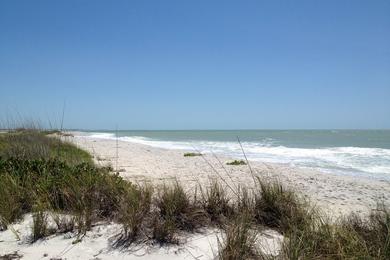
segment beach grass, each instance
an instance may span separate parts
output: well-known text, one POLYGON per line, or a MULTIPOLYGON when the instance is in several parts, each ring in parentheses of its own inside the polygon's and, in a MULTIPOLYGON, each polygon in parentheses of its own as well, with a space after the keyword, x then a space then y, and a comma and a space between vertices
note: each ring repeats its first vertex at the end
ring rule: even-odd
POLYGON ((87 152, 70 143, 63 141, 57 137, 50 137, 47 135, 58 133, 57 130, 50 131, 46 130, 42 131, 34 129, 18 129, 5 134, 0 135, 0 158, 17 158, 26 160, 37 159, 45 159, 43 160, 56 159, 63 161, 65 161, 70 164, 78 164, 83 162, 92 163, 92 156, 87 152))
POLYGON ((207 188, 200 187, 198 191, 186 192, 181 184, 177 181, 156 187, 143 184, 134 184, 122 178, 109 167, 100 167, 94 164, 89 154, 55 136, 36 130, 22 130, 0 135, 0 228, 5 229, 12 223, 20 219, 27 213, 33 213, 32 242, 42 239, 54 232, 58 233, 75 232, 80 235, 85 234, 96 221, 113 221, 122 225, 122 232, 117 238, 115 245, 126 247, 137 241, 152 240, 160 244, 180 243, 179 234, 197 232, 203 228, 218 226, 224 233, 219 242, 218 259, 265 259, 255 242, 259 230, 266 228, 276 230, 284 236, 279 255, 280 259, 390 259, 390 211, 382 204, 368 217, 352 215, 337 221, 330 221, 295 191, 287 189, 280 183, 258 177, 254 178, 256 185, 254 190, 239 186, 232 196, 227 193, 228 189, 217 179, 210 182, 207 188), (47 224, 49 215, 54 219, 56 230, 51 230, 47 224))

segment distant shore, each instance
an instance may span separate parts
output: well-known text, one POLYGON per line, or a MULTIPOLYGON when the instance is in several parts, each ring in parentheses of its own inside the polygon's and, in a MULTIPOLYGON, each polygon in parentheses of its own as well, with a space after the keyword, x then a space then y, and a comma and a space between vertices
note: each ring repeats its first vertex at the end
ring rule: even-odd
POLYGON ((347 176, 343 176, 279 164, 270 163, 250 162, 251 169, 247 165, 225 165, 236 158, 230 158, 219 155, 206 154, 202 156, 184 157, 184 152, 195 152, 179 150, 158 148, 136 143, 89 137, 77 132, 72 132, 73 137, 65 138, 91 153, 98 164, 103 165, 110 164, 123 178, 136 182, 151 182, 155 184, 161 184, 177 180, 189 189, 194 189, 199 185, 208 185, 210 179, 222 179, 232 185, 253 186, 253 176, 251 168, 254 174, 270 180, 279 180, 282 184, 299 192, 326 213, 334 217, 348 214, 354 212, 361 214, 366 214, 377 207, 377 202, 390 201, 390 182, 347 176))

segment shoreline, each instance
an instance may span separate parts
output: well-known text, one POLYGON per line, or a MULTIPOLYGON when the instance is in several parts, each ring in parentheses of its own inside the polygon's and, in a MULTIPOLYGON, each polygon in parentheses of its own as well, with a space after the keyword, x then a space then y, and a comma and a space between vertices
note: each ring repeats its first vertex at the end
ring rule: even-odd
MULTIPOLYGON (((74 136, 65 139, 90 152, 98 165, 105 165, 109 164, 118 171, 121 176, 128 180, 136 182, 151 182, 155 184, 162 184, 176 180, 180 182, 189 190, 194 189, 198 186, 208 185, 211 179, 221 179, 233 185, 253 187, 253 177, 247 165, 237 166, 228 166, 226 162, 236 159, 221 155, 208 154, 192 157, 184 157, 184 152, 195 152, 190 150, 180 150, 161 148, 146 145, 127 141, 106 139, 83 136, 78 132, 71 132, 74 136), (118 149, 118 160, 116 155, 118 149)), ((354 212, 360 214, 368 214, 371 210, 376 208, 378 202, 390 201, 390 181, 355 177, 322 172, 315 170, 300 168, 282 164, 249 161, 254 174, 267 181, 277 180, 287 187, 295 190, 328 215, 335 218, 354 212)))

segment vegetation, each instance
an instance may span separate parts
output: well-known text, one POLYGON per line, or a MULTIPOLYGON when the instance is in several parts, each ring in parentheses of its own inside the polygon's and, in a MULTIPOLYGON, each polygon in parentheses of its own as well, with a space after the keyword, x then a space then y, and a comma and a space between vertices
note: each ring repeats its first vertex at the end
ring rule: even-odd
POLYGON ((243 160, 233 160, 235 161, 228 162, 225 164, 230 165, 246 165, 247 163, 243 160))
POLYGON ((179 182, 159 187, 152 187, 148 185, 136 185, 123 179, 109 168, 95 166, 89 154, 56 137, 48 137, 44 132, 25 130, 0 135, 0 229, 4 229, 27 213, 32 213, 33 221, 31 242, 33 242, 53 233, 64 233, 72 231, 80 235, 88 231, 96 221, 105 220, 122 224, 122 231, 113 245, 126 247, 138 241, 152 240, 160 244, 179 242, 179 233, 197 231, 204 227, 216 225, 222 229, 224 234, 220 240, 218 258, 223 259, 260 259, 265 257, 256 247, 257 230, 265 227, 277 230, 285 236, 279 258, 285 259, 390 259, 390 211, 382 204, 367 219, 353 214, 337 222, 328 221, 293 191, 285 189, 280 183, 255 178, 256 186, 252 191, 238 186, 231 195, 227 194, 228 189, 215 179, 208 188, 200 188, 200 194, 186 192, 179 182), (56 227, 54 231, 47 225, 49 217, 54 220, 56 227))
POLYGON ((285 189, 281 184, 276 182, 270 183, 266 183, 257 178, 258 187, 256 192, 254 195, 254 217, 257 223, 272 228, 276 229, 281 232, 285 233, 292 229, 300 229, 305 226, 310 224, 315 214, 314 210, 310 210, 308 204, 296 195, 293 191, 285 189))
POLYGON ((208 215, 209 219, 213 222, 220 224, 224 221, 225 218, 233 214, 233 209, 229 199, 226 192, 224 188, 218 181, 214 180, 209 188, 204 192, 202 192, 203 200, 202 204, 204 209, 208 215))
POLYGON ((256 240, 256 233, 251 228, 251 217, 245 212, 240 214, 230 223, 225 227, 223 241, 219 241, 219 249, 218 258, 222 260, 250 259, 254 259, 259 258, 260 254, 257 250, 255 246, 256 240))
POLYGON ((190 153, 184 153, 184 157, 189 157, 202 156, 202 154, 200 153, 188 152, 190 153))
POLYGON ((41 131, 32 129, 32 130, 23 129, 4 134, 0 134, 0 157, 4 159, 11 158, 15 158, 25 160, 32 160, 36 159, 47 160, 54 159, 66 162, 66 163, 74 165, 82 163, 92 163, 92 156, 87 152, 78 148, 72 144, 62 141, 58 138, 46 136, 51 131, 41 131))

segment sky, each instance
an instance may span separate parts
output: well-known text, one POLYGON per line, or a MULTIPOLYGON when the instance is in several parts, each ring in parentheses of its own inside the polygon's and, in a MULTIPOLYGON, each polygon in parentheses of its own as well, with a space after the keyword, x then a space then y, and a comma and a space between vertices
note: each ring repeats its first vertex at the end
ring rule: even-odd
POLYGON ((313 129, 353 129, 390 128, 390 1, 386 0, 266 1, 255 0, 219 1, 147 1, 108 1, 0 0, 0 121, 33 119, 58 128, 64 111, 64 127, 75 129, 313 129))

